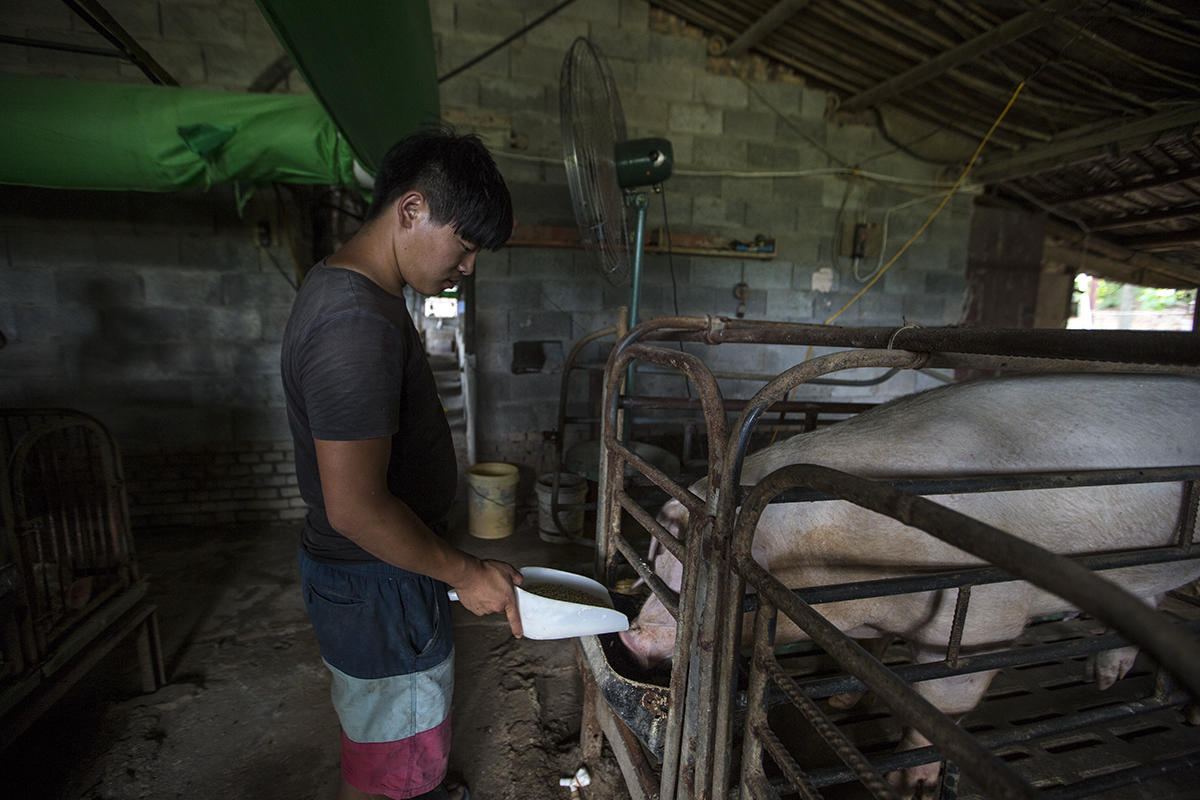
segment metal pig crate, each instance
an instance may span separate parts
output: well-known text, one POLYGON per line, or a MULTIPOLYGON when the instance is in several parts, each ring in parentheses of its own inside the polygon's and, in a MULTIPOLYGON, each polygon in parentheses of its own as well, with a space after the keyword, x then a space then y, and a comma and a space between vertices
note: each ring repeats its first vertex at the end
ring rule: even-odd
POLYGON ((145 601, 148 583, 140 574, 135 560, 119 449, 104 425, 82 412, 64 409, 0 409, 0 503, 3 527, 0 545, 0 749, 8 745, 124 639, 136 633, 143 691, 155 691, 165 680, 157 630, 155 606, 145 601))
MULTIPOLYGON (((584 757, 597 754, 603 737, 612 745, 633 798, 804 797, 896 797, 880 774, 939 758, 949 759, 937 792, 942 797, 1082 797, 1179 769, 1185 776, 1200 764, 1200 734, 1180 724, 1178 709, 1188 697, 1200 699, 1200 655, 1193 612, 1189 628, 1175 625, 1093 576, 1088 570, 1196 558, 1200 552, 1193 544, 1200 466, 1162 470, 1106 470, 1069 474, 1007 475, 957 480, 870 481, 830 470, 781 470, 748 491, 737 480, 755 422, 794 387, 821 374, 861 367, 916 369, 925 367, 1024 372, 1200 372, 1200 350, 1192 334, 915 328, 846 328, 710 318, 659 318, 640 325, 617 345, 606 370, 600 513, 597 520, 597 577, 612 587, 623 558, 677 618, 678 630, 669 680, 652 683, 620 670, 618 644, 595 636, 580 641, 580 659, 585 678, 584 757), (796 485, 812 499, 843 498, 885 514, 904 507, 905 521, 982 558, 991 566, 954 573, 814 589, 783 587, 749 559, 749 540, 763 506, 777 496, 796 502, 796 485), (1032 625, 1013 650, 970 657, 960 654, 952 633, 946 660, 932 664, 886 666, 825 623, 810 603, 942 588, 957 590, 960 633, 972 586, 1004 580, 1017 576, 1065 597, 1100 621, 1077 621, 1091 632, 1045 633, 1072 620, 1032 625), (1187 481, 1179 544, 1154 550, 1065 559, 920 498, 927 494, 1155 481, 1187 481), (1011 688, 1007 675, 1031 674, 1057 662, 1073 669, 1084 655, 1121 645, 1122 638, 1149 653, 1166 668, 1121 682, 1097 699, 1077 701, 1075 713, 1035 713, 999 731, 957 726, 914 694, 907 682, 1002 667, 986 702, 1016 693, 1042 698, 1037 692, 1011 688), (616 441, 623 406, 651 406, 653 398, 621 399, 617 388, 629 364, 639 360, 673 367, 693 381, 708 431, 710 498, 707 505, 616 441), (720 389, 701 360, 673 348, 680 340, 716 345, 729 342, 848 348, 794 366, 761 388, 730 427, 720 389), (859 724, 852 713, 834 717, 814 700, 865 686, 877 694, 892 713, 866 715, 919 727, 939 748, 892 753, 893 738, 868 742, 866 753, 839 728, 859 724), (625 489, 627 464, 691 511, 686 542, 675 541, 625 489), (685 565, 678 597, 658 579, 621 529, 623 515, 635 520, 685 565), (818 647, 815 654, 780 659, 769 645, 776 609, 800 623, 818 647), (808 725, 829 753, 834 765, 803 765, 781 739, 808 725), (1080 738, 1148 745, 1141 763, 1129 764, 1087 751, 1080 738), (1085 761, 1067 781, 1018 764, 1040 748, 1063 765, 1082 752, 1085 761), (752 657, 738 657, 739 622, 759 602, 752 657), (815 677, 791 675, 782 663, 809 657, 823 661, 815 677), (783 700, 792 708, 781 730, 774 725, 783 700), (744 593, 747 582, 757 588, 758 598, 744 593), (1104 623, 1123 635, 1103 634, 1104 623)), ((1086 692, 1075 678, 1052 678, 1074 695, 1086 692)))

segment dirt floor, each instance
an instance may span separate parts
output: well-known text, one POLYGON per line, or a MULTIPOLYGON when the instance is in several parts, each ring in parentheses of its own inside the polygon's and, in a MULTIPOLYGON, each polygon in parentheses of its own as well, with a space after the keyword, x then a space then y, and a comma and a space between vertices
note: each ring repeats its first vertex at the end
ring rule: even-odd
MULTIPOLYGON (((169 683, 154 694, 140 695, 133 640, 117 647, 103 663, 0 756, 4 797, 48 799, 283 798, 333 800, 338 782, 339 729, 328 699, 329 683, 301 601, 295 558, 298 527, 290 525, 259 528, 172 531, 138 536, 139 562, 151 581, 150 599, 157 604, 169 683)), ((456 680, 451 768, 465 777, 475 800, 569 800, 569 791, 558 783, 582 765, 579 742, 582 689, 573 640, 543 641, 513 640, 502 617, 477 618, 456 606, 456 680)), ((518 529, 508 539, 484 540, 470 536, 461 503, 456 509, 452 537, 461 547, 482 557, 502 558, 518 566, 541 565, 590 574, 591 548, 543 543, 536 534, 536 508, 520 508, 518 529)), ((582 797, 622 800, 630 795, 607 747, 601 761, 588 765, 593 782, 582 797)))

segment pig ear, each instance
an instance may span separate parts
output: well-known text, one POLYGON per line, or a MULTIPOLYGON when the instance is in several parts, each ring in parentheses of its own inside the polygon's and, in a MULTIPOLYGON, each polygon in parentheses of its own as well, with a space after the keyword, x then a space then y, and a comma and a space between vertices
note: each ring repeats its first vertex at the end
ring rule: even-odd
POLYGON ((669 552, 663 552, 654 559, 655 572, 674 592, 679 592, 681 588, 682 570, 682 563, 669 552))
POLYGON ((676 538, 682 538, 681 535, 686 528, 685 521, 687 513, 683 505, 676 500, 670 499, 662 508, 655 519, 676 538))

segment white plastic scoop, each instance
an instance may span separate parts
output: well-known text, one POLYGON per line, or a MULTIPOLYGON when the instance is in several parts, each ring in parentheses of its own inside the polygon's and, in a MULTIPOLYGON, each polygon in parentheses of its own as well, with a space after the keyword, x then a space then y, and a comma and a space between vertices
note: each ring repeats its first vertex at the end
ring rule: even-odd
MULTIPOLYGON (((629 624, 626 615, 612 608, 611 598, 602 584, 585 576, 544 567, 524 567, 519 570, 523 577, 523 586, 532 589, 543 587, 552 592, 557 588, 561 594, 575 593, 587 596, 603 606, 557 599, 540 595, 521 586, 514 587, 524 635, 528 639, 543 640, 568 638, 628 630, 629 624)), ((449 590, 449 596, 452 601, 458 600, 457 591, 449 590)))

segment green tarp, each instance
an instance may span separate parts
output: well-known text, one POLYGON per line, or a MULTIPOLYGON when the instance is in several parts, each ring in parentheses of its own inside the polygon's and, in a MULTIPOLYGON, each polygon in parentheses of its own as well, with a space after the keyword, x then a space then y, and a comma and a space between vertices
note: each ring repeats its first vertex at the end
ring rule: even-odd
POLYGON ((355 160, 372 174, 386 149, 399 138, 440 117, 431 24, 427 0, 331 4, 323 0, 258 0, 261 9, 314 95, 256 94, 117 84, 0 74, 0 183, 53 188, 164 191, 203 188, 226 181, 247 187, 273 182, 355 185, 355 160))
POLYGON ((247 187, 272 182, 355 185, 352 151, 318 101, 309 95, 250 94, 9 75, 0 76, 0 183, 56 188, 163 191, 203 188, 222 182, 235 182, 247 187))
POLYGON ((400 138, 425 124, 440 120, 440 108, 429 0, 387 0, 383 2, 330 2, 326 0, 257 0, 260 9, 309 86, 353 147, 359 161, 373 174, 387 148, 400 138))

